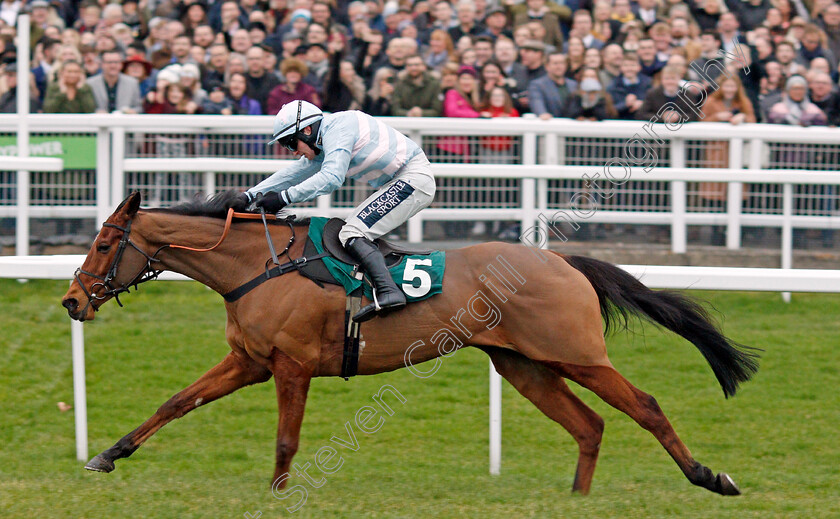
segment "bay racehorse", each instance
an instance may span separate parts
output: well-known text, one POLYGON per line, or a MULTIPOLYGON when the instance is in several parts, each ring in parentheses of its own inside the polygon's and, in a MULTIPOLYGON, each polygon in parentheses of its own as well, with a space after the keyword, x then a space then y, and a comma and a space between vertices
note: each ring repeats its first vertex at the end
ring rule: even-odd
MULTIPOLYGON (((630 274, 606 262, 502 243, 488 243, 447 252, 443 293, 413 304, 399 312, 364 323, 362 331, 365 346, 357 364, 359 375, 371 375, 401 368, 437 358, 454 346, 473 346, 487 353, 499 373, 546 415, 566 429, 579 444, 579 456, 572 491, 589 492, 605 422, 569 389, 564 378, 578 383, 630 417, 656 437, 691 483, 724 495, 739 494, 738 485, 725 473, 716 474, 693 458, 652 396, 636 388, 611 365, 605 346, 605 330, 627 324, 628 313, 643 317, 686 338, 701 351, 728 397, 757 370, 757 353, 726 338, 698 304, 677 292, 650 290, 630 274), (445 333, 449 345, 442 349, 433 340, 445 333), (485 274, 490 267, 497 269, 497 283, 485 274)), ((340 375, 343 353, 345 294, 340 286, 321 286, 293 272, 261 284, 234 302, 227 302, 226 338, 231 350, 221 362, 161 406, 148 420, 90 461, 87 470, 112 472, 115 460, 128 457, 168 422, 241 388, 274 378, 279 410, 274 479, 283 484, 296 450, 311 378, 340 375)), ((91 320, 103 303, 163 270, 181 273, 224 295, 264 272, 269 249, 262 221, 230 219, 227 205, 237 193, 225 192, 206 200, 197 199, 169 209, 141 209, 141 195, 135 192, 122 202, 104 224, 62 302, 74 320, 91 320)), ((271 239, 288 259, 302 257, 307 222, 278 221, 269 226, 271 239)))

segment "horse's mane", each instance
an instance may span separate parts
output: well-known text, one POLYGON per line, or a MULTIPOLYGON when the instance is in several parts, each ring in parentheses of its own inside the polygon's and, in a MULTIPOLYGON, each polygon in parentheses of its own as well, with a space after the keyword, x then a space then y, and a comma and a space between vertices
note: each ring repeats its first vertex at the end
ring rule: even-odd
MULTIPOLYGON (((226 218, 230 202, 234 200, 240 193, 240 191, 234 190, 227 190, 208 197, 201 194, 197 194, 190 200, 165 208, 144 209, 148 212, 154 212, 175 214, 187 216, 201 216, 222 219, 226 218)), ((308 225, 309 218, 299 218, 295 215, 290 213, 280 212, 280 219, 290 222, 296 225, 308 225)))

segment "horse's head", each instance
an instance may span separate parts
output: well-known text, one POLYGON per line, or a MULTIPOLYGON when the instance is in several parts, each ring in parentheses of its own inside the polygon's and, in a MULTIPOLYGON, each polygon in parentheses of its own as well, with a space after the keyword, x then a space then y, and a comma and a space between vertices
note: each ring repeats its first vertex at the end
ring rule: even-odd
POLYGON ((82 266, 76 271, 73 282, 62 300, 62 304, 68 311, 70 317, 79 321, 92 320, 97 309, 109 299, 116 298, 119 304, 118 295, 142 280, 149 272, 154 273, 152 266, 153 259, 130 239, 131 224, 140 207, 141 197, 139 192, 134 192, 121 203, 103 225, 90 250, 82 266))

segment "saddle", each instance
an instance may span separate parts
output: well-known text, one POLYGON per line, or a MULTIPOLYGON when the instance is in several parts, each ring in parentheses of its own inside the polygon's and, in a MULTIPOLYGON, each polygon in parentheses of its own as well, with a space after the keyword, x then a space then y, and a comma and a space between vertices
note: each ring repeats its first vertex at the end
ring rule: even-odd
MULTIPOLYGON (((345 222, 342 218, 332 218, 324 225, 323 232, 322 244, 325 251, 329 252, 331 256, 340 261, 352 265, 356 265, 357 261, 347 252, 341 244, 338 237, 339 233, 345 222)), ((373 241, 377 246, 385 258, 387 267, 391 267, 399 263, 405 255, 428 255, 435 251, 398 244, 381 239, 373 241)))

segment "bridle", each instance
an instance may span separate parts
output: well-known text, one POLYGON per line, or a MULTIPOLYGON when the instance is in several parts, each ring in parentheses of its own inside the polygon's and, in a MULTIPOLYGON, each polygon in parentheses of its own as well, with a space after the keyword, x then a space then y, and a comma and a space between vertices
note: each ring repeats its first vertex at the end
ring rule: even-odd
MULTIPOLYGON (((276 255, 274 251, 264 214, 242 213, 236 213, 230 208, 227 215, 223 232, 217 243, 207 248, 197 248, 174 244, 161 245, 151 256, 139 247, 130 238, 132 219, 124 227, 111 223, 103 223, 103 227, 113 228, 123 233, 112 261, 105 276, 100 275, 78 268, 74 274, 74 280, 78 283, 88 300, 85 306, 79 313, 83 316, 89 306, 97 312, 99 308, 93 301, 103 301, 110 297, 114 298, 120 307, 123 307, 118 295, 129 291, 132 286, 137 290, 139 284, 157 279, 164 269, 155 268, 155 264, 162 262, 157 257, 163 250, 170 248, 186 250, 196 252, 209 252, 218 247, 225 239, 230 229, 233 217, 244 219, 254 219, 261 218, 266 228, 266 234, 275 264, 277 256, 287 255, 295 240, 295 230, 291 222, 286 221, 291 230, 291 236, 283 251, 276 255), (127 282, 119 286, 113 284, 117 276, 117 270, 125 252, 129 246, 141 254, 146 260, 145 265, 127 282), (81 273, 97 280, 88 290, 80 278, 81 273)), ((273 261, 269 259, 266 263, 273 261)))
POLYGON ((138 284, 156 279, 164 270, 154 268, 152 264, 161 262, 156 257, 167 245, 160 248, 151 256, 135 244, 130 238, 132 219, 124 227, 111 223, 104 223, 103 227, 113 228, 122 232, 123 234, 117 247, 117 251, 104 277, 99 275, 79 268, 74 272, 74 278, 88 298, 88 302, 79 314, 84 315, 90 305, 96 312, 98 308, 93 301, 103 301, 110 297, 114 297, 120 307, 124 307, 119 299, 119 294, 129 291, 130 286, 134 286, 136 291, 138 284), (128 245, 146 258, 146 263, 140 271, 128 282, 120 286, 114 286, 113 282, 116 278, 119 265, 128 245), (92 284, 89 291, 80 278, 81 273, 100 281, 92 284))

